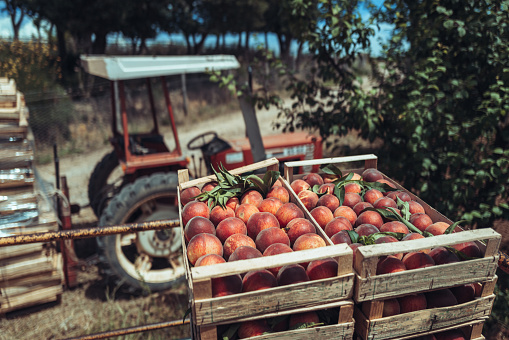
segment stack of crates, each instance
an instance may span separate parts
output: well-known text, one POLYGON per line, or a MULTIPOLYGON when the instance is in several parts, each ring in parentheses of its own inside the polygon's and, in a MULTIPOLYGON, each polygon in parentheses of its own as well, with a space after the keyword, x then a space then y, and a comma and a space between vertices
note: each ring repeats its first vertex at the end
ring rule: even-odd
MULTIPOLYGON (((42 198, 38 194, 38 183, 34 176, 33 159, 33 138, 27 123, 28 115, 28 110, 25 104, 23 94, 18 91, 14 80, 0 77, 0 237, 58 230, 57 215, 49 209, 42 209, 40 202, 42 198)), ((57 300, 62 292, 62 275, 61 259, 56 250, 55 243, 34 243, 0 247, 0 315, 14 310, 57 300)))
MULTIPOLYGON (((409 339, 454 329, 461 329, 468 339, 484 339, 481 333, 484 321, 489 317, 495 297, 493 293, 497 278, 496 271, 498 264, 498 251, 502 236, 490 228, 465 231, 456 226, 455 233, 402 242, 368 245, 357 248, 354 257, 355 284, 353 298, 355 305, 355 334, 358 339, 366 340, 399 339, 409 339), (447 247, 466 242, 475 242, 482 252, 481 257, 464 261, 381 275, 376 275, 377 265, 381 257, 423 250, 442 246, 447 247), (434 291, 461 286, 466 284, 474 284, 476 288, 475 300, 447 307, 431 308, 385 317, 383 317, 384 304, 385 300, 421 293, 433 294, 434 291)), ((355 156, 285 163, 285 176, 289 183, 303 175, 295 175, 297 168, 328 164, 335 164, 344 172, 353 172, 361 174, 366 168, 377 168, 377 157, 373 155, 355 156), (359 166, 359 161, 365 164, 359 166)), ((434 223, 440 221, 450 224, 454 223, 393 180, 384 175, 385 179, 395 185, 397 189, 407 192, 411 198, 421 204, 434 223)))

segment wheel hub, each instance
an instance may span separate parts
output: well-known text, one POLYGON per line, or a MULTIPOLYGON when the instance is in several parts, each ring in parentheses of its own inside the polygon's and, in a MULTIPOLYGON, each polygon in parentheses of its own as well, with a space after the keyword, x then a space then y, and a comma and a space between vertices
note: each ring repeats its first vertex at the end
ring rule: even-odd
POLYGON ((168 257, 173 252, 178 251, 181 247, 181 235, 179 227, 155 231, 153 230, 137 233, 137 244, 139 251, 153 257, 168 257))

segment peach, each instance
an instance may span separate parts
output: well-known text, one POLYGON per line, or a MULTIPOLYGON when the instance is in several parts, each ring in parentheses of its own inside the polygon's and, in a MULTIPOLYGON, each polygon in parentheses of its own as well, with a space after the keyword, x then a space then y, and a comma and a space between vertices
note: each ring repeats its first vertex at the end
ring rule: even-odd
POLYGON ((218 185, 218 183, 217 181, 214 181, 204 184, 201 190, 203 192, 211 191, 213 189, 218 185))
POLYGON ((384 302, 383 309, 383 317, 387 317, 396 315, 400 314, 400 307, 398 299, 392 298, 393 299, 387 299, 382 301, 384 302))
POLYGON ((401 313, 405 313, 412 312, 425 309, 427 308, 427 301, 425 295, 421 293, 417 294, 414 294, 403 296, 397 299, 400 305, 401 313))
POLYGON ((357 216, 363 212, 364 210, 365 209, 369 207, 369 208, 373 208, 373 206, 371 203, 367 202, 358 202, 353 208, 354 212, 358 215, 357 216))
POLYGON ((257 207, 260 212, 268 212, 274 215, 275 215, 277 211, 283 204, 283 202, 278 198, 274 197, 271 197, 264 199, 257 207))
POLYGON ((298 327, 299 327, 299 325, 305 324, 309 327, 314 327, 311 325, 315 324, 318 325, 320 324, 320 320, 318 315, 317 312, 313 311, 308 311, 310 312, 304 312, 290 315, 289 319, 288 320, 288 328, 290 329, 294 329, 298 327))
POLYGON ((436 333, 435 336, 435 340, 462 340, 471 339, 466 337, 465 336, 461 330, 457 329, 453 330, 449 330, 444 332, 436 333))
POLYGON ((303 190, 299 192, 298 197, 306 208, 306 209, 311 210, 315 207, 316 207, 318 200, 319 199, 317 194, 310 190, 303 190))
POLYGON ((259 270, 253 270, 246 273, 242 281, 242 292, 247 292, 260 290, 272 288, 277 286, 277 281, 273 274, 269 271, 265 269, 259 270))
POLYGON ((235 197, 232 197, 228 199, 225 205, 228 207, 230 207, 233 211, 237 211, 236 210, 240 204, 240 202, 239 198, 235 197))
POLYGON ((408 234, 404 236, 401 240, 402 241, 404 241, 416 239, 421 239, 425 238, 422 234, 416 233, 408 233, 408 234))
POLYGON ((296 218, 304 218, 304 214, 302 210, 295 204, 291 202, 282 205, 278 210, 276 214, 276 217, 278 221, 281 228, 285 228, 290 221, 296 218))
POLYGON ((425 230, 425 231, 430 233, 436 236, 444 234, 444 233, 450 225, 448 223, 442 222, 435 222, 427 227, 425 230))
POLYGON ((302 179, 303 180, 309 184, 312 189, 315 185, 321 186, 324 182, 323 178, 318 174, 316 173, 310 173, 303 176, 302 179))
POLYGON ((417 213, 411 215, 409 221, 412 224, 418 229, 422 232, 426 230, 426 228, 432 224, 434 224, 432 220, 427 214, 423 213, 417 213))
POLYGON ((454 248, 462 253, 466 256, 475 258, 482 257, 482 254, 480 249, 478 245, 474 242, 463 242, 465 243, 456 244, 452 246, 454 248))
POLYGON ((183 207, 184 206, 191 201, 192 201, 196 198, 195 197, 202 193, 201 192, 201 191, 198 187, 195 186, 184 189, 181 193, 180 196, 181 203, 183 207))
POLYGON ((348 219, 352 226, 354 225, 356 220, 358 216, 357 215, 352 208, 345 206, 340 206, 334 211, 333 216, 336 217, 344 217, 348 219))
POLYGON ((221 277, 211 279, 212 291, 212 297, 219 297, 241 293, 242 291, 242 279, 241 275, 237 274, 236 275, 232 275, 221 277))
POLYGON ((283 186, 283 184, 281 180, 281 178, 278 178, 274 183, 272 186, 273 187, 279 186, 283 186))
POLYGON ((248 246, 256 248, 256 246, 255 241, 248 236, 244 234, 233 234, 226 239, 223 246, 223 255, 226 260, 230 259, 229 258, 238 247, 243 246, 248 246))
POLYGON ((223 247, 220 240, 214 235, 206 233, 202 233, 194 236, 189 242, 187 248, 187 254, 189 261, 194 266, 196 262, 201 256, 208 254, 216 254, 222 256, 223 254, 223 247))
POLYGON ((241 246, 237 248, 236 248, 234 252, 232 253, 228 259, 228 262, 230 262, 255 258, 261 257, 263 256, 261 252, 257 249, 251 246, 241 246))
POLYGON ((266 198, 277 198, 283 203, 288 203, 290 200, 290 198, 288 190, 282 186, 273 186, 268 192, 266 196, 266 198))
POLYGON ((385 196, 378 199, 373 203, 373 207, 379 209, 384 209, 389 207, 393 208, 397 208, 397 203, 392 199, 387 196, 385 196))
POLYGON ((366 191, 363 198, 365 202, 369 202, 372 206, 374 202, 378 199, 382 197, 383 197, 383 193, 377 189, 373 188, 366 191))
POLYGON ((234 234, 242 234, 247 235, 247 228, 244 222, 240 218, 234 217, 230 217, 220 221, 215 230, 215 234, 220 240, 223 244, 227 238, 234 234))
POLYGON ((257 207, 261 202, 264 199, 260 192, 259 192, 255 190, 247 190, 242 196, 240 200, 241 204, 251 204, 257 207))
POLYGON ((322 194, 334 194, 335 186, 335 184, 333 183, 324 183, 319 187, 318 192, 322 194))
MULTIPOLYGON (((360 174, 356 173, 352 173, 353 175, 351 179, 351 180, 358 181, 362 180, 362 176, 360 174)), ((343 174, 343 176, 347 176, 351 173, 349 172, 347 172, 343 174)))
POLYGON ((430 255, 433 259, 436 265, 459 262, 459 258, 455 254, 444 247, 436 247, 429 252, 429 257, 430 255))
MULTIPOLYGON (((390 181, 386 179, 382 178, 383 179, 376 180, 376 182, 384 184, 388 186, 393 189, 396 189, 396 185, 390 181)), ((386 191, 384 194, 384 195, 389 194, 387 193, 391 191, 386 191)))
MULTIPOLYGON (((387 235, 383 236, 382 236, 376 239, 375 244, 381 244, 385 243, 400 242, 395 237, 387 235)), ((393 254, 393 256, 401 260, 403 257, 403 253, 399 253, 397 254, 393 254)))
POLYGON ((390 255, 388 256, 380 259, 377 265, 376 275, 379 275, 399 272, 407 270, 403 262, 395 256, 390 255))
MULTIPOLYGON (((267 249, 263 252, 263 256, 270 256, 285 253, 293 252, 292 248, 285 244, 279 243, 276 243, 272 244, 266 248, 267 249)), ((277 274, 281 268, 281 266, 279 267, 269 268, 268 270, 275 276, 277 276, 277 274)))
POLYGON ((384 223, 382 216, 377 212, 368 210, 363 212, 357 217, 357 218, 355 222, 355 226, 358 226, 364 224, 369 224, 373 225, 379 229, 384 223))
POLYGON ((338 263, 335 259, 331 258, 327 258, 325 259, 310 261, 307 267, 306 272, 310 280, 317 280, 334 277, 338 276, 338 263))
POLYGON ((326 245, 325 241, 317 234, 311 233, 306 234, 302 235, 298 238, 297 238, 293 245, 293 250, 296 251, 325 247, 326 245))
POLYGON ((191 201, 184 206, 182 210, 182 222, 183 226, 186 226, 190 219, 196 216, 200 216, 204 217, 208 219, 210 215, 209 209, 206 203, 198 201, 191 201))
POLYGON ((305 181, 301 179, 297 179, 293 181, 292 182, 290 185, 293 191, 298 195, 301 191, 306 190, 307 190, 311 187, 310 184, 305 181))
POLYGON ((411 197, 407 192, 400 190, 395 190, 397 191, 392 191, 387 194, 386 197, 393 199, 396 203, 397 201, 397 197, 399 197, 403 202, 407 202, 411 201, 411 197))
POLYGON ((410 214, 423 213, 425 213, 424 207, 419 203, 413 200, 411 200, 408 202, 409 206, 409 210, 410 214))
POLYGON ((259 319, 257 320, 245 321, 241 323, 237 331, 237 335, 239 339, 243 339, 252 337, 259 336, 272 331, 265 319, 259 319))
POLYGON ((350 182, 344 185, 345 193, 355 193, 360 194, 362 190, 362 188, 358 183, 352 182, 350 182))
POLYGON ((251 215, 251 216, 246 224, 248 236, 255 240, 259 232, 263 230, 263 229, 267 229, 273 227, 280 227, 278 220, 274 215, 268 212, 258 212, 251 215))
POLYGON ((349 244, 349 246, 352 250, 353 252, 353 263, 355 263, 356 249, 364 245, 360 243, 353 243, 349 244))
POLYGON ((450 288, 451 291, 456 298, 459 305, 460 304, 465 303, 474 300, 476 295, 476 288, 474 284, 467 284, 463 285, 450 288))
POLYGON ((290 243, 293 247, 294 241, 300 236, 309 233, 316 233, 316 229, 314 225, 308 220, 304 218, 297 218, 290 221, 287 225, 285 229, 290 240, 290 243))
POLYGON ((379 230, 382 232, 388 232, 401 233, 408 234, 409 230, 407 226, 403 223, 398 221, 390 221, 392 222, 387 222, 382 225, 379 230))
POLYGON ((371 224, 361 224, 354 229, 359 236, 367 236, 379 232, 379 229, 375 226, 371 224))
POLYGON ((259 213, 259 209, 255 206, 251 204, 242 204, 238 206, 236 211, 235 212, 235 217, 239 218, 246 224, 251 216, 255 213, 259 213))
POLYGON ((424 268, 436 265, 432 257, 425 253, 421 252, 409 252, 404 256, 402 260, 408 270, 413 269, 424 268))
POLYGON ((459 304, 456 298, 450 289, 442 289, 435 291, 428 292, 425 294, 427 301, 427 308, 435 308, 451 306, 459 304))
POLYGON ((225 259, 221 256, 217 254, 207 254, 205 255, 204 255, 199 258, 198 259, 195 264, 196 267, 203 266, 211 265, 221 263, 226 263, 225 259))
POLYGON ((212 222, 208 219, 204 217, 200 216, 195 216, 189 220, 184 229, 184 234, 186 242, 189 242, 191 238, 198 234, 203 233, 208 233, 216 236, 216 230, 212 222))
POLYGON ((282 267, 279 271, 277 275, 277 281, 279 286, 287 285, 292 284, 309 281, 309 278, 304 267, 298 264, 290 264, 282 267))
POLYGON ((290 246, 290 240, 285 231, 278 227, 271 227, 261 231, 258 234, 255 241, 256 247, 262 253, 271 245, 275 243, 282 243, 290 246))
POLYGON ((331 236, 330 238, 333 243, 334 244, 338 244, 345 243, 349 245, 352 244, 352 241, 350 236, 347 230, 342 230, 337 233, 331 236))
POLYGON ((334 218, 332 211, 326 207, 322 206, 318 206, 314 208, 310 211, 311 215, 322 229, 334 218))
POLYGON ((378 170, 374 168, 366 168, 362 173, 362 179, 367 182, 374 182, 380 179, 383 179, 383 174, 378 170))
POLYGON ((235 217, 235 213, 232 208, 228 207, 224 208, 218 205, 213 208, 212 209, 210 213, 210 219, 212 223, 216 226, 223 220, 230 217, 235 217))
POLYGON ((319 199, 317 203, 317 206, 324 206, 328 208, 333 212, 338 208, 340 204, 339 200, 335 195, 331 194, 323 194, 319 199))
POLYGON ((344 200, 342 205, 347 206, 353 209, 354 206, 358 203, 362 201, 362 197, 357 193, 345 193, 344 200))
POLYGON ((348 220, 344 217, 338 217, 334 218, 325 226, 324 231, 328 237, 331 237, 340 231, 345 230, 353 230, 352 226, 348 220))

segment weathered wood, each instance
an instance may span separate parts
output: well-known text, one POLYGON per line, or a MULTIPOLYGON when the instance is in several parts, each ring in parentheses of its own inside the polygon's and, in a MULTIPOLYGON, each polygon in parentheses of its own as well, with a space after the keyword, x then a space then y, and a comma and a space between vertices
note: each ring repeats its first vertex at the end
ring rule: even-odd
POLYGON ((24 282, 20 280, 18 284, 14 284, 11 280, 11 284, 6 287, 0 289, 0 295, 9 299, 15 296, 53 286, 58 286, 63 284, 58 274, 54 273, 49 273, 51 274, 45 276, 41 275, 38 276, 40 282, 33 282, 32 280, 24 282))
POLYGON ((454 306, 428 309, 381 318, 374 320, 370 320, 361 312, 356 314, 356 325, 358 333, 363 339, 391 339, 412 334, 414 335, 434 330, 439 330, 451 326, 456 326, 463 323, 487 317, 490 315, 495 294, 484 298, 478 298, 473 301, 454 306))
POLYGON ((6 313, 11 311, 44 303, 52 302, 57 301, 59 296, 63 293, 63 289, 61 285, 54 286, 48 287, 9 298, 7 299, 0 300, 0 313, 6 313))
POLYGON ((0 267, 0 280, 11 280, 20 277, 24 276, 33 275, 45 272, 50 272, 54 269, 51 256, 42 256, 40 253, 35 256, 30 254, 8 259, 2 260, 2 264, 0 267))
POLYGON ((34 243, 32 244, 24 244, 5 247, 0 247, 0 260, 7 259, 5 258, 15 257, 19 256, 39 252, 39 255, 43 249, 43 243, 34 243))

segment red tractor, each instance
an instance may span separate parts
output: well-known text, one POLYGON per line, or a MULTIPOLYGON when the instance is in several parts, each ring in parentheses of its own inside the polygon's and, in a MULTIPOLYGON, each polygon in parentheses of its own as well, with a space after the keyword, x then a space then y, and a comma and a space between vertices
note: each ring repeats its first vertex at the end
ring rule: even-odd
MULTIPOLYGON (((92 75, 108 79, 111 85, 112 133, 111 143, 114 149, 96 165, 89 182, 88 193, 90 204, 98 218, 100 226, 115 225, 169 219, 178 219, 177 192, 177 170, 188 168, 189 160, 182 152, 165 76, 221 70, 237 69, 240 65, 234 56, 214 55, 208 56, 84 56, 80 60, 85 71, 92 75), (136 110, 126 104, 126 86, 134 80, 140 88, 140 81, 145 83, 148 104, 151 110, 151 117, 142 130, 138 120, 134 121, 136 110), (160 81, 173 137, 166 143, 160 130, 152 86, 156 81, 160 81)), ((184 278, 180 227, 169 230, 151 231, 137 233, 98 237, 97 241, 101 272, 114 284, 120 285, 132 292, 158 291, 170 288, 184 278)), ((230 169, 253 163, 252 139, 230 141, 222 140, 215 132, 208 132, 192 139, 188 144, 188 149, 201 149, 208 170, 221 164, 230 169)), ((262 139, 266 157, 276 157, 282 162, 318 158, 322 157, 322 139, 303 133, 284 134, 262 139)))

